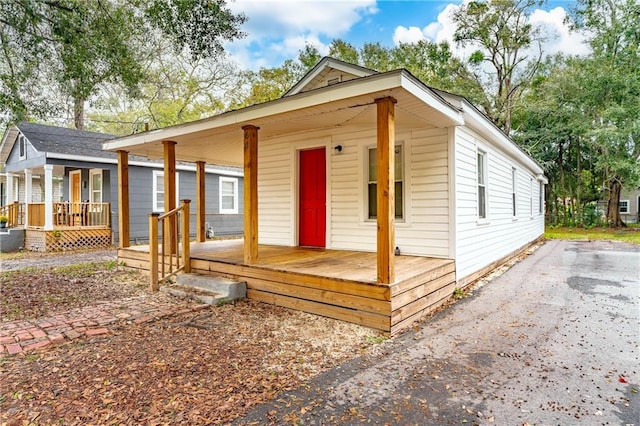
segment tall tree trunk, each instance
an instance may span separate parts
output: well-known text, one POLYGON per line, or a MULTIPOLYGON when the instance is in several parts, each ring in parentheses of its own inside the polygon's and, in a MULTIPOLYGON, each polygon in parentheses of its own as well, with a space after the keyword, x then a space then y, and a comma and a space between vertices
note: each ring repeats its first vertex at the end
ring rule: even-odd
POLYGON ((580 141, 578 137, 576 140, 576 154, 577 152, 576 161, 577 165, 576 188, 576 203, 577 207, 576 216, 581 224, 583 224, 583 207, 581 197, 581 171, 582 173, 581 162, 580 141))
POLYGON ((607 205, 607 221, 610 227, 625 227, 626 225, 622 220, 620 216, 619 209, 619 204, 621 189, 621 182, 617 179, 612 179, 609 184, 609 197, 607 205))
POLYGON ((84 108, 85 100, 77 97, 74 100, 74 122, 76 129, 80 130, 84 130, 84 108))

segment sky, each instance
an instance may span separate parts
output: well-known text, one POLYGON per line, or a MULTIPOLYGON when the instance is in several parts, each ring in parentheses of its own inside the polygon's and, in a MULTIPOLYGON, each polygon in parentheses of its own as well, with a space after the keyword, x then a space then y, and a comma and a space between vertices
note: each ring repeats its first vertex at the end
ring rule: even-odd
MULTIPOLYGON (((450 18, 451 13, 458 8, 463 0, 452 1, 430 0, 228 0, 228 7, 236 13, 242 12, 249 18, 242 28, 247 34, 246 38, 226 44, 226 49, 242 68, 256 70, 262 67, 273 67, 281 65, 286 59, 295 59, 302 48, 308 43, 317 47, 322 55, 328 54, 328 47, 333 39, 340 38, 359 48, 366 42, 378 42, 388 48, 403 42, 408 43, 423 39, 438 42, 448 40, 457 54, 464 57, 465 51, 455 45, 452 38, 455 28, 450 18)), ((562 52, 576 54, 587 54, 588 50, 582 35, 569 32, 564 20, 568 11, 575 6, 575 1, 548 0, 542 7, 531 14, 531 22, 539 26, 546 37, 543 48, 548 53, 562 52)))

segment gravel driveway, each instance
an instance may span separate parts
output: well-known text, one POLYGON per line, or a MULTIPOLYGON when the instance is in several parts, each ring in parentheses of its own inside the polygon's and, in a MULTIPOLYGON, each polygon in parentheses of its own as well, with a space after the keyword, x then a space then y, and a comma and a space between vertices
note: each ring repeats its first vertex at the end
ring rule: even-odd
POLYGON ((236 423, 367 424, 418 424, 422 425, 465 424, 499 425, 556 424, 640 424, 640 247, 624 243, 602 242, 573 242, 549 241, 532 255, 455 305, 407 333, 383 344, 382 354, 362 357, 320 376, 303 387, 282 396, 273 403, 260 406, 236 423))

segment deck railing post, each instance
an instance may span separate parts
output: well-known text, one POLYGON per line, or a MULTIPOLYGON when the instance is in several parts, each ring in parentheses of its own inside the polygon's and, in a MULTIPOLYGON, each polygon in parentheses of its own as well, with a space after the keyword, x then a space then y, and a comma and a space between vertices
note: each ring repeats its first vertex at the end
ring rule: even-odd
POLYGON ((190 273, 190 231, 190 201, 191 200, 187 199, 182 200, 184 206, 183 209, 182 232, 182 253, 184 269, 184 273, 190 273))
POLYGON ((158 270, 158 213, 151 213, 149 216, 149 257, 150 289, 152 291, 159 291, 158 270))

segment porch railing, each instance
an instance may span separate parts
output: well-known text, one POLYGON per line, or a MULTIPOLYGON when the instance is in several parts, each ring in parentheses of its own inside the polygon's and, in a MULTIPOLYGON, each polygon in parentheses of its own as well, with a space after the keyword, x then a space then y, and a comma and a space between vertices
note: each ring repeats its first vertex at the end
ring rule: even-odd
POLYGON ((54 226, 79 226, 83 227, 100 226, 110 227, 110 203, 86 202, 55 202, 53 205, 53 222, 54 226))
POLYGON ((16 227, 24 225, 25 209, 25 204, 17 202, 4 206, 0 207, 0 215, 6 216, 8 220, 6 226, 11 227, 16 227))
POLYGON ((179 271, 190 272, 189 209, 190 200, 185 199, 178 208, 163 214, 153 213, 149 214, 149 249, 150 287, 151 291, 158 291, 160 282, 179 271), (182 251, 179 246, 178 240, 181 244, 182 251), (160 234, 159 229, 163 230, 160 234))

